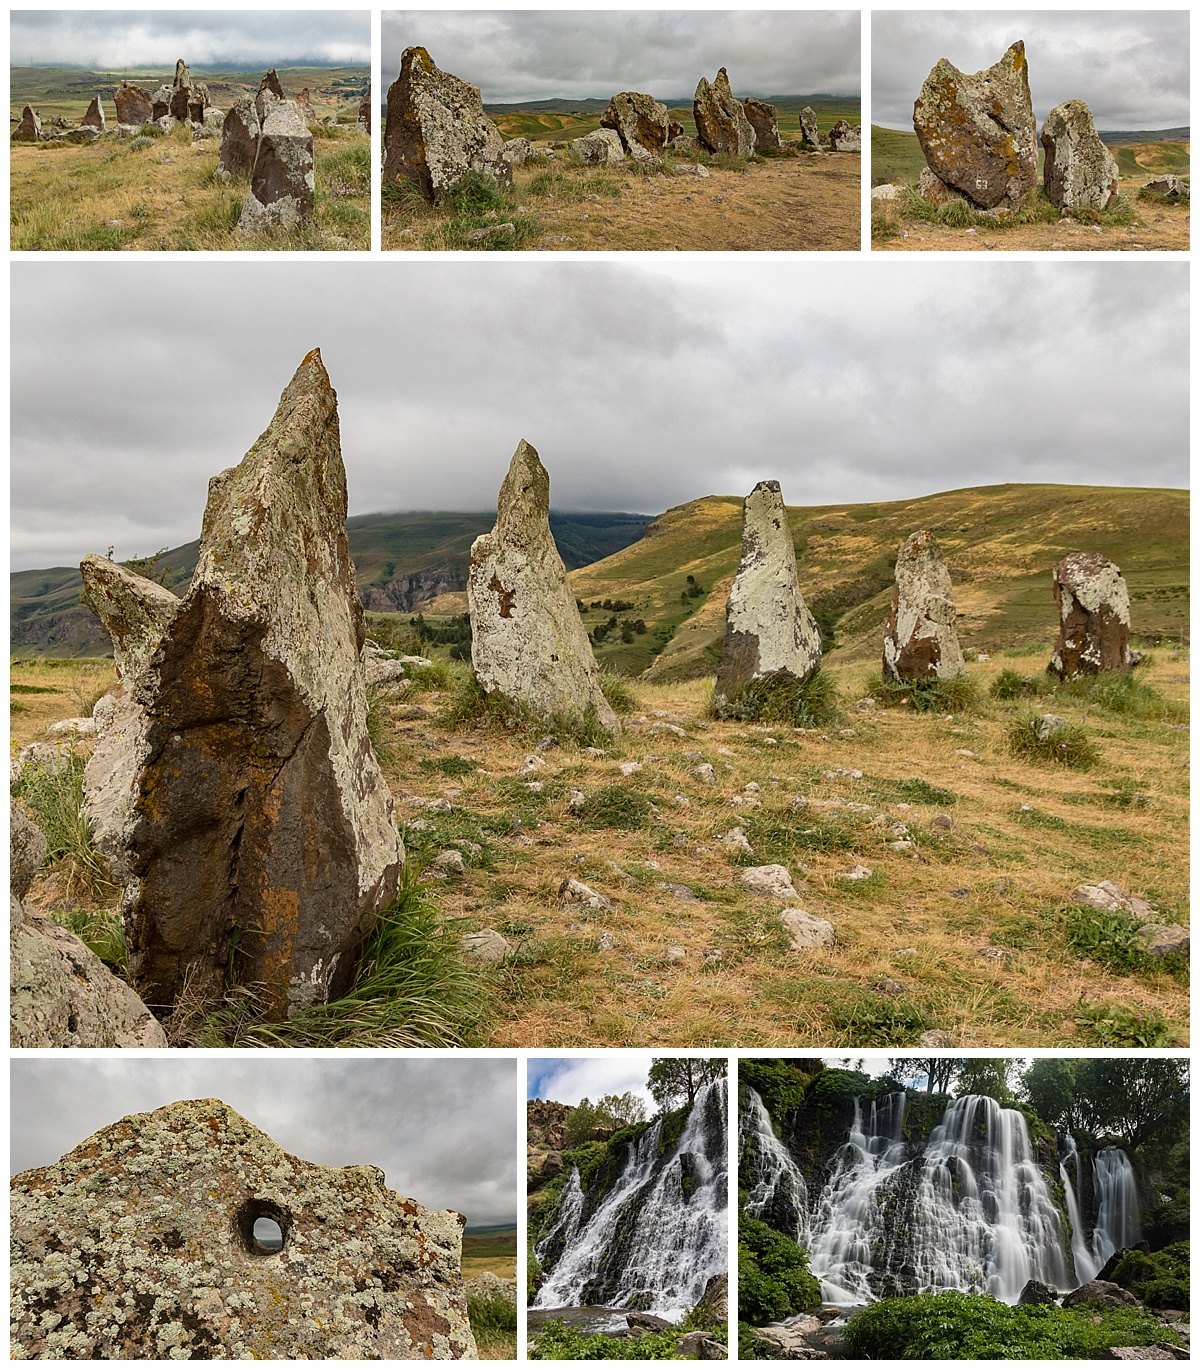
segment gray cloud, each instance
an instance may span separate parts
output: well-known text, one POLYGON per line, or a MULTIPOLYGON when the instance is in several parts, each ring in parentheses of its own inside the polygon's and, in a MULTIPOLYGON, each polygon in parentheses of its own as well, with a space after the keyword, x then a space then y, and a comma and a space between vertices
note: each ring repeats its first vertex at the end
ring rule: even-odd
POLYGON ((275 1053, 252 1059, 228 1054, 206 1058, 173 1053, 171 1058, 88 1056, 88 1060, 48 1056, 11 1062, 11 1173, 49 1164, 101 1128, 131 1113, 149 1111, 180 1099, 218 1097, 272 1137, 281 1147, 307 1161, 336 1166, 368 1163, 384 1169, 389 1187, 434 1209, 456 1208, 473 1226, 515 1221, 518 1099, 515 1061, 510 1058, 362 1058, 327 1052, 318 1058, 275 1053))
POLYGON ((876 10, 872 16, 872 121, 881 126, 912 131, 912 108, 923 81, 939 58, 945 57, 962 71, 973 72, 994 64, 1014 40, 1025 40, 1031 91, 1039 126, 1051 109, 1068 98, 1086 101, 1100 130, 1168 129, 1189 124, 1189 11, 904 11, 876 10))
POLYGON ((726 66, 735 94, 778 95, 808 93, 858 94, 860 83, 860 17, 858 11, 578 11, 571 10, 383 12, 382 20, 382 64, 385 83, 395 78, 404 47, 424 45, 440 67, 480 87, 486 103, 509 103, 552 98, 606 98, 621 90, 638 89, 665 100, 691 99, 700 76, 713 77, 719 67, 726 66))
POLYGON ((370 10, 164 11, 89 11, 55 10, 10 12, 10 59, 13 64, 77 66, 110 72, 149 67, 172 67, 181 56, 195 69, 300 65, 369 65, 371 60, 370 10))
POLYGON ((873 501, 1006 481, 1185 487, 1188 481, 1188 265, 1161 261, 840 261, 771 257, 662 257, 632 263, 604 261, 207 262, 20 262, 11 267, 11 500, 14 567, 65 565, 113 543, 123 558, 197 537, 210 475, 238 461, 267 424, 283 387, 308 348, 319 344, 339 397, 351 511, 491 508, 517 439, 532 441, 549 467, 556 508, 657 511, 706 494, 742 494, 761 478, 779 479, 791 504, 873 501), (86 339, 98 339, 100 365, 63 371, 86 339))

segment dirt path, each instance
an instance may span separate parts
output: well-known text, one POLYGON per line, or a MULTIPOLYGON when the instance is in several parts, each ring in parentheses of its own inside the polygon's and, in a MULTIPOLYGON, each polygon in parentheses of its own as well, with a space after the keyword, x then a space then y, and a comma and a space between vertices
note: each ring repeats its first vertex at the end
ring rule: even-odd
POLYGON ((1139 224, 1131 226, 1082 225, 1065 220, 1055 224, 1036 224, 997 230, 955 228, 903 220, 897 237, 872 242, 872 251, 1064 251, 1081 252, 1104 251, 1187 251, 1190 245, 1190 215, 1188 206, 1166 206, 1148 211, 1139 224))

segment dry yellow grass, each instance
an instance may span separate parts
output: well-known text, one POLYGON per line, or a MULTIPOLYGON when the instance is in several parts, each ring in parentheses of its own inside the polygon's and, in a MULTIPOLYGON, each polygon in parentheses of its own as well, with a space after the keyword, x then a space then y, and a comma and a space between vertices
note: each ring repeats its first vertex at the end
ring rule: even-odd
POLYGON ((243 180, 226 183, 214 179, 219 147, 217 138, 193 143, 189 129, 180 125, 148 146, 132 147, 133 141, 106 136, 94 144, 58 143, 10 147, 11 226, 10 245, 15 250, 67 251, 84 250, 369 250, 370 240, 369 136, 352 128, 324 129, 314 136, 316 200, 312 223, 300 230, 276 230, 250 236, 234 233, 247 189, 243 180))

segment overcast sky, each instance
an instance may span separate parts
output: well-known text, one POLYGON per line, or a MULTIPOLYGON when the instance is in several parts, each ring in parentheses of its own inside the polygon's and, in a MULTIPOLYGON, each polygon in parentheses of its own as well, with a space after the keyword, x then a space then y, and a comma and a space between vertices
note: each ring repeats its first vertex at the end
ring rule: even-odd
POLYGON ((181 57, 193 68, 266 67, 300 65, 371 65, 370 10, 213 10, 199 11, 160 9, 140 11, 16 10, 10 12, 10 60, 13 65, 51 65, 74 66, 112 72, 145 67, 173 67, 181 57))
POLYGON ((619 91, 638 90, 671 102, 690 101, 701 75, 713 80, 719 67, 726 67, 735 95, 858 94, 860 87, 860 18, 858 10, 766 11, 585 11, 536 9, 520 11, 384 11, 382 18, 382 69, 385 86, 395 79, 404 48, 423 45, 440 67, 479 87, 486 103, 512 103, 561 97, 607 99, 619 91))
POLYGON ((516 1221, 517 1088, 515 1062, 510 1058, 364 1059, 331 1052, 315 1058, 270 1051, 253 1060, 227 1054, 208 1058, 180 1052, 156 1057, 48 1056, 11 1062, 11 1173, 50 1164, 101 1128, 129 1114, 149 1111, 180 1099, 219 1098, 265 1132, 284 1149, 306 1161, 335 1166, 370 1164, 385 1170, 388 1187, 435 1210, 453 1208, 465 1214, 471 1227, 516 1221))
POLYGON ((533 1059, 528 1060, 527 1095, 529 1099, 547 1099, 574 1106, 586 1097, 594 1102, 604 1095, 632 1093, 644 1101, 649 1116, 658 1108, 645 1086, 653 1055, 648 1052, 621 1051, 592 1057, 533 1059))
POLYGON ((875 10, 872 15, 872 123, 911 132, 913 105, 929 70, 943 57, 968 74, 992 66, 1017 38, 1025 41, 1031 92, 1039 128, 1050 110, 1067 99, 1082 99, 1089 105, 1097 128, 1110 131, 1171 128, 1189 125, 1189 11, 1160 11, 992 11, 963 9, 939 11, 875 10))
POLYGON ((219 262, 153 260, 131 262, 35 260, 11 266, 11 488, 14 568, 72 564, 112 544, 122 559, 198 537, 209 477, 238 462, 269 422, 282 389, 309 348, 319 346, 338 393, 351 512, 494 509, 498 487, 521 437, 537 447, 550 474, 554 508, 656 512, 706 494, 743 495, 761 479, 779 479, 790 505, 876 501, 1007 481, 1186 487, 1188 479, 1188 265, 1161 261, 830 260, 778 255, 660 254, 631 263, 522 258, 291 263, 246 254, 219 262))

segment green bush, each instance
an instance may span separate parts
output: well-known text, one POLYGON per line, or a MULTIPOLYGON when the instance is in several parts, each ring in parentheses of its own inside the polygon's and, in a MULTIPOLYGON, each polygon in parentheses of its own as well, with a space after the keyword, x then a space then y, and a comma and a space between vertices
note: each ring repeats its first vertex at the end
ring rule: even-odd
POLYGON ((1010 754, 1024 760, 1065 766, 1075 769, 1088 769, 1098 761, 1098 755, 1086 731, 1082 726, 1065 722, 1043 735, 1042 715, 1030 714, 1016 720, 1006 729, 1010 754))
POLYGON ((837 1030, 847 1046, 913 1046, 920 1034, 932 1027, 928 1013, 919 1005, 858 990, 828 1008, 830 1024, 837 1030))
POLYGON ((544 1324, 536 1334, 536 1345, 529 1350, 529 1358, 535 1360, 632 1360, 673 1358, 679 1342, 685 1331, 682 1327, 648 1333, 635 1337, 614 1338, 600 1334, 588 1334, 568 1327, 558 1318, 544 1324))
POLYGON ((571 740, 582 746, 591 745, 599 746, 611 741, 611 736, 591 707, 581 715, 563 716, 547 716, 504 697, 499 691, 485 692, 471 669, 445 667, 451 672, 449 697, 438 716, 438 723, 444 728, 481 727, 541 737, 548 733, 571 740))
POLYGON ((989 686, 989 695, 997 700, 1006 701, 1021 698, 1035 697, 1046 693, 1050 688, 1049 678, 1043 675, 1027 678, 1011 668, 1003 668, 989 686))
POLYGON ((1145 925, 1131 914, 1116 910, 1104 911, 1084 906, 1072 905, 1065 910, 1066 932, 1069 945, 1079 956, 1088 957, 1118 972, 1137 972, 1146 973, 1165 970, 1187 975, 1187 959, 1175 956, 1157 957, 1145 951, 1145 925))
POLYGON ((713 700, 712 715, 720 719, 759 722, 776 722, 795 727, 819 727, 833 722, 838 718, 837 687, 829 673, 819 670, 802 684, 793 678, 779 675, 763 677, 752 682, 730 700, 719 696, 713 700))
POLYGON ((1152 1009, 1140 1010, 1108 1001, 1091 1002, 1081 999, 1076 1008, 1074 1021, 1082 1038, 1090 1045, 1152 1048, 1172 1045, 1172 1034, 1165 1019, 1152 1009))
POLYGON ((1151 1308, 1188 1310, 1190 1306, 1190 1241, 1179 1241, 1152 1253, 1130 1250, 1122 1256, 1111 1277, 1114 1282, 1130 1292, 1151 1308))
POLYGON ((738 1318, 757 1325, 777 1320, 819 1305, 821 1300, 821 1286, 809 1271, 807 1251, 763 1221, 749 1216, 744 1209, 739 1211, 738 1236, 738 1318))
POLYGON ((129 151, 136 152, 148 147, 154 146, 154 138, 143 134, 139 134, 129 141, 128 146, 129 151))
POLYGON ((972 681, 964 675, 942 680, 936 677, 910 682, 886 680, 880 675, 874 675, 867 681, 867 693, 885 707, 895 707, 909 705, 919 712, 962 713, 971 711, 978 704, 978 694, 972 681))
POLYGON ((1142 1311, 1129 1308, 1105 1309, 1062 1309, 1056 1305, 1008 1306, 987 1295, 961 1293, 956 1291, 883 1300, 850 1317, 843 1335, 843 1346, 849 1358, 924 1360, 992 1359, 1098 1359, 1111 1346, 1148 1346, 1160 1341, 1182 1344, 1176 1334, 1142 1311))

